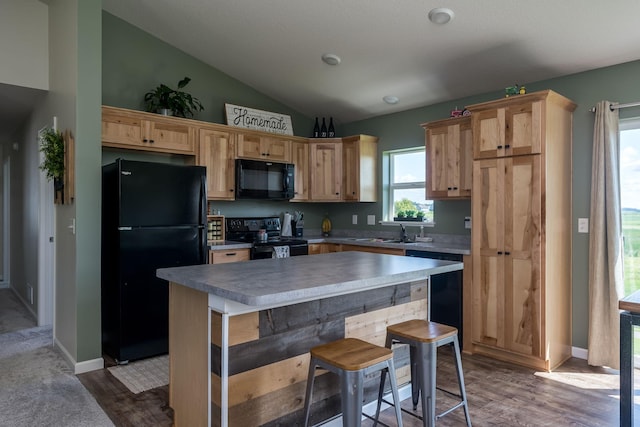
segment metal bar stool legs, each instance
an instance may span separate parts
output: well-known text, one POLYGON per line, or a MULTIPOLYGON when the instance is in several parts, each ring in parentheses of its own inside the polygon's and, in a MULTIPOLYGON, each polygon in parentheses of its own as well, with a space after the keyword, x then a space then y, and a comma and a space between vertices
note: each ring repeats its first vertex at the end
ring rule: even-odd
MULTIPOLYGON (((467 427, 471 427, 471 423, 464 382, 459 346, 457 336, 457 329, 449 326, 421 320, 412 320, 395 325, 391 325, 387 329, 386 347, 390 348, 395 343, 401 343, 410 345, 411 381, 413 410, 417 410, 418 397, 421 396, 422 418, 424 427, 433 427, 437 419, 462 406, 464 410, 467 427), (460 395, 454 395, 460 398, 459 403, 440 414, 436 414, 435 404, 436 396, 436 382, 437 348, 444 345, 449 345, 453 346, 457 377, 460 395)), ((378 411, 379 412, 383 390, 382 382, 379 392, 378 411)), ((412 415, 417 416, 414 412, 405 411, 412 415)))
MULTIPOLYGON (((393 354, 390 349, 378 346, 353 338, 347 338, 312 348, 305 396, 304 417, 304 427, 308 426, 316 367, 326 369, 339 375, 341 386, 341 401, 343 421, 343 426, 352 427, 361 427, 364 376, 377 371, 386 372, 395 372, 393 360, 393 354)), ((390 375, 393 398, 397 408, 396 413, 398 426, 402 427, 400 407, 395 375, 390 375)))

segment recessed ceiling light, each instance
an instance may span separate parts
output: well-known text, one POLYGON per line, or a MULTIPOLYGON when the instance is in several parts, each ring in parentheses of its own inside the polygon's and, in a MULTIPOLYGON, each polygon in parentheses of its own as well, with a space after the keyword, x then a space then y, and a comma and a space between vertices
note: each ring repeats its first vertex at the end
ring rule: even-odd
POLYGON ((442 25, 447 23, 451 21, 454 17, 454 13, 451 9, 447 8, 434 8, 429 12, 428 16, 430 21, 436 24, 442 25))
POLYGON ((322 61, 329 65, 335 66, 341 63, 341 58, 338 56, 334 54, 328 53, 326 53, 322 55, 322 61))
POLYGON ((388 104, 396 104, 399 102, 399 98, 395 96, 389 95, 383 97, 383 101, 388 104))

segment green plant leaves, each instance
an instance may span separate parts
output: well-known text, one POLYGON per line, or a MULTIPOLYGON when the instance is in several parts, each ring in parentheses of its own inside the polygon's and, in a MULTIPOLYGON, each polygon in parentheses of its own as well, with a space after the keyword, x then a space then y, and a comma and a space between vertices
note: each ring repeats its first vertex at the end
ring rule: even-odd
MULTIPOLYGON (((157 88, 144 94, 144 99, 146 110, 152 112, 156 112, 161 109, 167 109, 171 110, 174 116, 182 117, 193 116, 195 111, 203 111, 204 109, 202 105, 198 99, 187 93, 182 91, 172 89, 164 84, 160 84, 157 88)), ((192 80, 188 76, 178 82, 178 90, 183 88, 192 80)))
POLYGON ((46 172, 46 176, 49 181, 56 179, 62 179, 64 175, 64 149, 65 151, 63 135, 60 132, 50 128, 46 128, 39 133, 38 137, 40 145, 40 150, 44 155, 44 159, 40 167, 40 169, 46 172))

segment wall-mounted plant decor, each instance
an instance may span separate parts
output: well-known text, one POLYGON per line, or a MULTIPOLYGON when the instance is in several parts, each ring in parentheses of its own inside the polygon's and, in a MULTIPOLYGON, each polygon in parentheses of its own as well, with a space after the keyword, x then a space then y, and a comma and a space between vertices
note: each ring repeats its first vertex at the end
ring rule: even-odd
POLYGON ((48 180, 54 182, 55 198, 54 202, 62 204, 67 203, 71 203, 74 197, 74 188, 75 188, 73 176, 74 168, 74 141, 69 130, 65 131, 64 134, 51 128, 45 128, 39 132, 38 137, 40 150, 44 156, 40 169, 44 171, 48 180))

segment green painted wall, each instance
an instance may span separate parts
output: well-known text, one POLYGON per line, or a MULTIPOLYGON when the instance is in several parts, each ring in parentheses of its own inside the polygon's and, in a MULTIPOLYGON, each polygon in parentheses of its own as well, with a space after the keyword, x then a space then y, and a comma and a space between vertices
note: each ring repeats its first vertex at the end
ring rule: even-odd
MULTIPOLYGON (((588 348, 588 254, 589 234, 577 234, 577 217, 589 217, 591 167, 593 130, 593 114, 588 110, 601 100, 616 101, 622 103, 640 101, 640 87, 637 83, 637 77, 640 73, 640 61, 627 63, 550 80, 526 84, 528 92, 551 89, 573 100, 579 105, 574 113, 573 134, 573 258, 572 266, 573 278, 573 347, 588 348)), ((418 146, 424 144, 424 133, 418 124, 447 117, 450 110, 454 107, 492 100, 503 96, 499 91, 426 107, 352 123, 344 127, 346 134, 369 133, 380 137, 379 151, 418 146)), ((439 202, 435 207, 436 226, 432 232, 464 234, 462 217, 470 212, 470 202, 439 202)), ((619 110, 621 118, 640 116, 640 107, 619 110)), ((381 207, 377 206, 372 209, 381 212, 381 207)), ((506 86, 513 82, 504 82, 506 86)))
POLYGON ((144 110, 143 100, 144 94, 162 83, 175 88, 178 81, 188 75, 192 80, 184 90, 196 97, 202 102, 205 110, 194 115, 194 119, 225 124, 224 104, 229 103, 291 115, 295 135, 307 136, 311 133, 313 124, 311 119, 255 90, 250 87, 168 44, 108 13, 103 11, 102 71, 104 77, 102 83, 102 104, 139 110, 144 110))
MULTIPOLYGON (((201 120, 225 124, 223 106, 227 102, 290 114, 296 135, 309 135, 313 121, 167 44, 103 11, 103 65, 102 94, 103 104, 143 110, 141 99, 144 93, 161 82, 173 84, 186 75, 193 79, 187 89, 204 103, 206 110, 194 118, 201 120)), ((624 103, 640 100, 640 86, 634 81, 640 72, 640 60, 556 79, 526 84, 528 91, 552 89, 575 101, 579 105, 574 114, 573 194, 573 346, 587 349, 588 304, 588 234, 577 234, 577 217, 589 217, 591 152, 593 116, 588 110, 598 101, 605 99, 624 103)), ((424 133, 419 124, 447 117, 452 108, 495 99, 502 97, 502 91, 497 91, 342 125, 339 134, 348 135, 363 133, 380 137, 379 151, 420 146, 424 144, 424 133)), ((299 204, 268 202, 220 202, 218 206, 226 216, 276 214, 297 209, 305 212, 305 227, 317 229, 324 213, 329 213, 335 229, 351 229, 389 231, 389 226, 366 226, 366 215, 375 215, 377 220, 381 219, 382 203, 299 204), (352 214, 358 214, 358 226, 351 225, 352 214)), ((436 227, 427 231, 442 234, 470 234, 463 227, 463 218, 471 213, 470 201, 451 201, 435 203, 436 227)), ((621 117, 640 116, 640 108, 621 110, 621 117)), ((113 159, 115 154, 104 153, 103 162, 113 159)))

